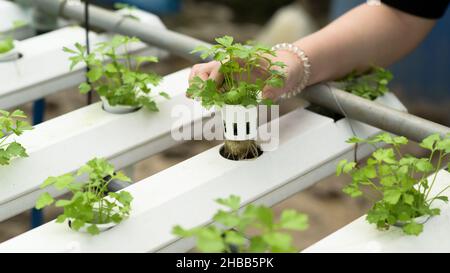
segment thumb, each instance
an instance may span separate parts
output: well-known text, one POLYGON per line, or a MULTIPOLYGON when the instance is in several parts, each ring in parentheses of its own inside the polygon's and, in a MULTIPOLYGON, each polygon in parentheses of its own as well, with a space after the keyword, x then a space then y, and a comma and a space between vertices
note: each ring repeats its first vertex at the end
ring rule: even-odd
POLYGON ((263 99, 270 99, 274 101, 280 97, 283 92, 283 88, 275 88, 270 86, 265 86, 262 92, 262 95, 263 99))

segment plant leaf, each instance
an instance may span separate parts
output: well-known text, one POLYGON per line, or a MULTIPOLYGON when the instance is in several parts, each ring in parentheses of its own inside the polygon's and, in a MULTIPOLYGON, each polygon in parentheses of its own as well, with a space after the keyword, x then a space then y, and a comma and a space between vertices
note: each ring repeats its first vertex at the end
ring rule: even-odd
POLYGON ((37 209, 41 209, 52 204, 54 201, 53 197, 47 192, 45 192, 40 196, 36 202, 35 208, 37 209))
POLYGON ((233 210, 237 210, 240 208, 240 204, 241 200, 239 196, 232 195, 227 198, 223 199, 221 198, 216 200, 217 203, 225 206, 233 210))
POLYGON ((211 228, 200 229, 198 232, 197 245, 198 249, 204 253, 220 253, 225 251, 226 247, 224 242, 222 236, 221 232, 218 229, 210 227, 211 228))
POLYGON ((304 214, 298 213, 297 211, 293 210, 286 210, 282 212, 280 222, 280 227, 282 228, 301 231, 307 229, 308 227, 308 216, 304 214))
POLYGON ((390 204, 394 205, 397 204, 402 194, 400 190, 396 189, 385 190, 383 200, 390 204))
POLYGON ((87 229, 88 233, 90 233, 92 235, 96 235, 100 233, 100 231, 97 226, 98 225, 90 225, 87 229))
POLYGON ((262 237, 265 243, 266 243, 270 246, 271 246, 273 252, 291 252, 287 250, 289 250, 293 247, 291 245, 292 241, 292 237, 290 235, 278 232, 273 232, 265 234, 262 237))
POLYGON ((90 84, 83 82, 85 83, 81 83, 79 86, 79 90, 81 94, 85 94, 89 92, 89 90, 90 92, 92 88, 90 84))
POLYGON ((412 222, 407 224, 403 227, 403 231, 407 234, 410 235, 414 235, 418 236, 419 234, 423 232, 423 224, 419 224, 414 222, 412 222))
POLYGON ((440 139, 441 139, 439 134, 433 134, 424 139, 420 144, 421 147, 429 150, 432 151, 436 148, 435 147, 436 142, 440 141, 440 139))

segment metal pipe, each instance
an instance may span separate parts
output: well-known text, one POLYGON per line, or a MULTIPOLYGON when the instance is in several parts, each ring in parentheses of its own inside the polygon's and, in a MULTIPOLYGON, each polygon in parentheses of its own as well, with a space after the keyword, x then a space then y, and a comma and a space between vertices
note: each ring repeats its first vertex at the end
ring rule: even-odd
POLYGON ((434 122, 415 116, 411 114, 393 109, 380 104, 354 95, 325 84, 312 86, 304 90, 301 95, 305 99, 312 103, 326 108, 333 111, 389 132, 406 137, 413 141, 420 142, 428 136, 435 133, 440 133, 442 137, 450 132, 450 128, 434 122))
MULTIPOLYGON (((109 31, 129 36, 134 36, 151 45, 169 50, 172 53, 194 61, 199 61, 199 56, 190 54, 190 53, 196 46, 201 45, 209 46, 210 44, 200 40, 170 30, 155 28, 154 26, 145 24, 134 19, 123 16, 102 8, 91 6, 90 11, 89 18, 91 25, 109 31)), ((84 22, 84 9, 81 1, 65 0, 35 0, 33 2, 36 8, 46 12, 51 15, 57 15, 76 20, 80 22, 84 22)))
MULTIPOLYGON (((444 136, 450 132, 450 128, 415 116, 404 112, 398 111, 334 88, 332 93, 328 85, 318 85, 308 88, 303 91, 301 96, 312 103, 321 106, 389 132, 404 136, 414 141, 420 141, 424 138, 434 133, 439 133, 444 136)), ((90 11, 90 19, 92 25, 106 30, 123 34, 129 36, 134 36, 139 37, 142 41, 155 46, 166 49, 175 54, 194 61, 200 61, 200 56, 189 54, 196 46, 200 45, 211 46, 208 43, 173 31, 158 29, 140 22, 133 19, 124 17, 107 10, 93 6, 90 11)), ((58 15, 77 20, 81 22, 84 20, 84 11, 80 1, 68 0, 35 0, 34 4, 43 11, 53 15, 58 15)))

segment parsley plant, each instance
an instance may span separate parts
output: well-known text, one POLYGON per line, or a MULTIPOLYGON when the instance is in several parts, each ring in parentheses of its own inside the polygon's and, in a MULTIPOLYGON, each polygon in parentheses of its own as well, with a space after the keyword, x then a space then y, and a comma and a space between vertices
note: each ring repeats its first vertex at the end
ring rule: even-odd
POLYGON ((264 206, 248 205, 240 212, 241 201, 240 197, 232 195, 228 198, 215 200, 219 204, 224 206, 229 210, 220 210, 214 215, 213 220, 221 225, 220 227, 213 225, 189 229, 185 229, 179 226, 173 227, 173 234, 183 237, 196 237, 197 249, 204 253, 215 252, 237 252, 242 253, 246 252, 253 253, 276 252, 297 252, 292 243, 292 236, 282 230, 300 231, 307 229, 308 225, 308 217, 293 210, 287 210, 283 211, 279 220, 275 221, 272 209, 264 206))
POLYGON ((274 62, 268 57, 275 56, 275 52, 265 46, 248 43, 244 45, 239 43, 234 43, 234 39, 229 36, 225 36, 216 39, 217 44, 210 47, 200 46, 191 52, 196 53, 200 52, 203 59, 211 58, 221 63, 220 71, 224 77, 224 82, 221 87, 213 80, 208 80, 204 81, 198 77, 195 77, 186 93, 192 98, 201 100, 204 107, 209 109, 213 106, 234 105, 241 105, 246 106, 271 103, 271 101, 262 99, 261 94, 264 86, 282 87, 284 83, 284 73, 279 69, 285 67, 285 64, 280 62, 274 62), (260 77, 253 78, 255 73, 260 77))
MULTIPOLYGON (((143 106, 151 111, 159 111, 154 98, 150 96, 151 90, 151 86, 157 86, 160 82, 162 78, 158 75, 154 73, 141 72, 141 66, 145 63, 154 63, 159 60, 153 56, 137 56, 131 55, 128 51, 130 44, 138 42, 140 39, 117 35, 110 41, 97 44, 96 48, 88 55, 86 47, 76 42, 75 49, 71 49, 64 47, 64 51, 72 55, 71 59, 71 69, 79 63, 85 63, 90 69, 87 75, 90 83, 82 83, 79 87, 80 92, 84 94, 92 90, 96 90, 100 96, 105 97, 111 105, 143 106), (118 53, 122 50, 125 53, 118 53), (105 64, 105 61, 110 61, 105 64)), ((170 97, 164 92, 160 92, 159 95, 167 99, 170 97)))
POLYGON ((439 215, 440 211, 438 208, 432 208, 432 204, 436 201, 448 202, 448 197, 442 194, 450 187, 447 187, 436 195, 432 195, 431 191, 435 183, 436 177, 443 164, 450 154, 450 135, 443 139, 437 134, 432 135, 423 140, 420 146, 432 152, 428 158, 417 158, 411 155, 401 155, 400 146, 408 144, 408 139, 400 136, 396 137, 387 133, 383 133, 374 137, 365 140, 354 137, 347 141, 351 143, 367 143, 373 145, 388 144, 389 148, 377 148, 368 159, 365 166, 360 166, 355 162, 349 162, 342 160, 337 167, 337 175, 348 174, 352 177, 352 182, 344 188, 344 192, 352 197, 364 196, 377 200, 368 213, 366 219, 369 223, 374 224, 380 229, 389 229, 390 226, 402 223, 402 228, 405 234, 412 235, 419 235, 423 230, 423 223, 416 222, 415 218, 423 216, 432 216, 439 215), (435 167, 431 161, 436 155, 438 162, 435 167), (363 191, 363 188, 369 188, 373 191, 363 191), (375 197, 371 197, 371 193, 376 193, 375 197))
POLYGON ((351 73, 341 80, 337 82, 342 85, 341 88, 346 91, 353 94, 370 100, 374 100, 378 97, 383 95, 389 91, 388 85, 394 77, 391 72, 383 68, 379 67, 374 67, 369 71, 362 75, 355 72, 351 73))
POLYGON ((33 129, 28 122, 24 121, 27 117, 24 112, 20 110, 16 110, 11 112, 0 110, 0 165, 8 165, 12 159, 20 157, 26 157, 28 156, 24 147, 19 143, 15 141, 11 142, 6 141, 12 136, 20 136, 24 131, 33 129))
POLYGON ((115 223, 119 223, 129 216, 131 209, 131 203, 133 199, 130 193, 125 191, 115 192, 108 192, 107 188, 109 183, 114 180, 118 180, 130 183, 130 179, 121 172, 115 172, 114 166, 103 159, 96 158, 91 160, 85 165, 80 168, 76 174, 66 174, 56 177, 50 177, 43 182, 41 188, 53 187, 60 191, 67 190, 72 193, 72 197, 67 200, 59 200, 55 202, 54 198, 47 192, 43 193, 38 199, 36 203, 36 209, 41 209, 53 204, 57 207, 62 207, 64 210, 63 214, 59 215, 56 220, 57 223, 62 223, 67 220, 71 220, 71 226, 74 230, 78 230, 87 224, 87 230, 90 234, 95 235, 99 233, 98 224, 115 223), (87 181, 83 182, 78 181, 81 177, 88 176, 87 181))

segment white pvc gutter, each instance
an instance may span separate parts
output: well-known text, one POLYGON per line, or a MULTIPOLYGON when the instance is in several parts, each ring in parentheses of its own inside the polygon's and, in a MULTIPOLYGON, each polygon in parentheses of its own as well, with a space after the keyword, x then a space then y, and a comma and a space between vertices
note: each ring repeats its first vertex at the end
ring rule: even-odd
MULTIPOLYGON (((299 109, 280 118, 280 146, 274 152, 265 152, 258 160, 239 162, 226 160, 219 155, 219 146, 214 148, 126 188, 134 196, 133 211, 129 219, 118 226, 95 237, 71 231, 67 226, 51 222, 8 241, 0 245, 0 252, 175 252, 186 251, 194 245, 191 240, 179 240, 171 234, 172 227, 177 224, 187 227, 209 224, 213 214, 218 207, 212 200, 232 194, 241 196, 245 205, 252 202, 263 203, 270 206, 308 187, 323 178, 333 174, 338 161, 343 158, 351 159, 353 155, 353 147, 344 141, 353 135, 346 119, 335 122, 331 119, 303 109, 299 109)), ((353 125, 359 137, 367 137, 379 133, 378 129, 354 121, 353 125)), ((380 100, 393 107, 404 109, 394 95, 390 94, 380 100)), ((368 147, 359 148, 360 156, 367 155, 369 151, 368 147)))

